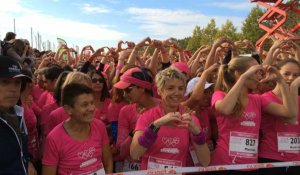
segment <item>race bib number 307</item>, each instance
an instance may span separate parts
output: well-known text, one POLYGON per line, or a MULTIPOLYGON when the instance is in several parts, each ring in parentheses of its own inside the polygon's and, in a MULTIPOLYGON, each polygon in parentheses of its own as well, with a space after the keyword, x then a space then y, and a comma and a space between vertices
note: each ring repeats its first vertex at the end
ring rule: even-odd
POLYGON ((248 158, 255 158, 257 157, 258 143, 258 136, 257 134, 238 132, 232 132, 230 133, 229 152, 229 156, 234 156, 248 158))

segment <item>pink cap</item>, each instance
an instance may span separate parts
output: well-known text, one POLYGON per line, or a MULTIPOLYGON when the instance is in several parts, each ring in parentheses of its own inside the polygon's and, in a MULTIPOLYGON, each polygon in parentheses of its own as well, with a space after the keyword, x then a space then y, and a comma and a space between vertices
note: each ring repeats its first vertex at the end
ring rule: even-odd
POLYGON ((182 62, 178 62, 174 63, 170 66, 177 69, 181 72, 186 74, 187 75, 191 74, 190 73, 190 70, 187 64, 188 63, 182 62))
POLYGON ((128 70, 121 76, 120 81, 115 84, 114 87, 120 89, 125 89, 131 85, 132 84, 133 84, 142 88, 148 89, 152 89, 152 83, 150 83, 150 82, 138 79, 132 76, 133 73, 137 72, 141 72, 143 74, 145 73, 140 70, 140 69, 136 67, 128 70))

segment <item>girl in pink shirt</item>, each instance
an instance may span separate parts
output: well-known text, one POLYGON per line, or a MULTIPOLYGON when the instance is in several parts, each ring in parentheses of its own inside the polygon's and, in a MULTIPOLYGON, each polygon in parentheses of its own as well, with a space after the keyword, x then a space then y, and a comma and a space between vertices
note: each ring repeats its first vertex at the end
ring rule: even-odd
POLYGON ((108 88, 105 77, 104 78, 103 73, 99 73, 98 71, 92 71, 88 73, 91 78, 92 82, 92 87, 94 94, 95 101, 95 105, 96 109, 94 113, 94 116, 102 121, 107 125, 109 124, 107 117, 107 110, 111 100, 110 99, 108 88))
MULTIPOLYGON (((257 163, 258 151, 259 131, 262 111, 273 115, 277 114, 281 116, 295 116, 296 114, 295 106, 292 99, 287 86, 277 69, 270 67, 264 67, 258 64, 254 58, 250 57, 240 57, 233 58, 228 64, 224 64, 220 67, 215 88, 216 90, 213 95, 211 104, 216 112, 217 112, 216 117, 218 128, 218 138, 216 148, 212 155, 212 160, 211 165, 242 164, 257 163), (263 82, 275 79, 281 88, 281 92, 286 102, 282 105, 268 101, 259 95, 249 94, 249 91, 256 89, 260 82, 263 82), (266 77, 262 77, 264 73, 266 73, 266 77)), ((222 174, 256 174, 256 171, 226 171, 218 173, 222 174)))
POLYGON ((62 103, 66 111, 70 116, 71 118, 60 124, 51 131, 47 137, 43 159, 43 175, 52 175, 59 174, 63 175, 76 174, 99 174, 112 173, 113 167, 111 151, 105 125, 100 121, 94 118, 93 114, 95 107, 92 89, 82 84, 69 84, 64 87, 62 94, 62 103))
POLYGON ((153 107, 158 103, 152 95, 152 78, 149 71, 144 68, 133 68, 126 71, 121 77, 120 81, 114 85, 114 87, 120 89, 124 90, 124 97, 130 100, 134 104, 125 105, 121 110, 119 115, 118 126, 117 148, 119 151, 119 160, 124 160, 123 165, 122 171, 129 171, 140 170, 140 161, 135 161, 130 158, 129 154, 129 150, 132 139, 133 132, 137 121, 139 117, 145 111, 153 107))
POLYGON ((209 150, 205 142, 205 133, 201 130, 200 124, 195 116, 188 114, 180 104, 184 95, 186 83, 184 75, 175 69, 167 68, 156 75, 156 83, 158 88, 158 92, 162 99, 161 103, 145 112, 140 116, 137 122, 131 146, 130 147, 130 154, 133 159, 137 160, 141 159, 142 162, 141 169, 161 169, 173 167, 182 167, 186 166, 186 159, 189 149, 190 142, 193 145, 198 159, 203 166, 208 166, 210 159, 210 155, 209 150))
MULTIPOLYGON (((299 113, 296 117, 291 119, 286 117, 282 117, 275 115, 269 115, 264 112, 262 116, 261 131, 261 135, 259 149, 259 162, 271 162, 294 161, 300 161, 300 132, 299 121, 300 123, 299 113)), ((286 60, 279 62, 276 66, 283 77, 286 83, 290 86, 291 92, 294 96, 298 96, 298 101, 295 102, 299 105, 299 101, 298 90, 300 80, 299 76, 300 74, 300 66, 299 62, 293 59, 286 59, 286 60)), ((281 175, 288 174, 288 175, 299 174, 300 170, 296 165, 295 167, 286 167, 267 169, 262 169, 261 172, 263 174, 281 175)), ((280 87, 278 84, 273 90, 265 93, 261 96, 275 103, 282 104, 283 102, 283 98, 280 91, 280 87)))

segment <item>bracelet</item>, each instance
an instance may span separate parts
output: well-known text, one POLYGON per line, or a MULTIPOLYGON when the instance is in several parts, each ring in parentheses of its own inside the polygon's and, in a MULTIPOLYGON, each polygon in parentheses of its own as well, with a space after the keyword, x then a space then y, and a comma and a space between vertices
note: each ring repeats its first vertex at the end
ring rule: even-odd
POLYGON ((196 135, 192 134, 191 138, 196 144, 201 145, 206 143, 206 132, 203 130, 201 130, 199 134, 196 135))
POLYGON ((138 139, 138 143, 142 146, 146 148, 150 148, 153 144, 155 141, 157 137, 157 133, 154 132, 150 127, 150 125, 138 139))

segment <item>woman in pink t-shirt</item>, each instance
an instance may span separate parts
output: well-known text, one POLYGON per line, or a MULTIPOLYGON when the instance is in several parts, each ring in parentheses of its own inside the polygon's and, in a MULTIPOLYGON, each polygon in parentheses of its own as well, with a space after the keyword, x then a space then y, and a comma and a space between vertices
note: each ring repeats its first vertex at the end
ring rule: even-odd
MULTIPOLYGON (((219 70, 218 77, 215 88, 216 90, 213 95, 211 104, 216 112, 217 112, 216 117, 218 128, 218 138, 216 148, 212 155, 212 160, 211 165, 242 164, 257 163, 258 151, 259 131, 262 111, 273 115, 277 114, 281 116, 295 116, 297 111, 290 94, 287 86, 277 69, 272 67, 264 67, 258 64, 254 58, 250 57, 243 57, 239 56, 234 58, 228 63, 222 65, 219 70), (259 95, 249 94, 249 91, 256 89, 260 82, 264 82, 269 80, 275 80, 281 88, 281 92, 285 101, 283 105, 267 101, 267 100, 259 95), (262 76, 266 73, 265 77, 262 76)), ((220 172, 220 174, 256 174, 256 171, 226 171, 224 172, 220 172)))
MULTIPOLYGON (((271 162, 294 161, 300 161, 300 129, 299 124, 300 122, 299 113, 296 118, 291 119, 284 117, 279 117, 276 115, 270 115, 263 113, 262 117, 261 130, 261 135, 259 149, 259 162, 271 162)), ((300 76, 300 66, 299 62, 295 60, 290 58, 277 63, 276 67, 278 68, 280 73, 290 88, 294 96, 298 96, 298 89, 300 81, 299 74, 300 76)), ((266 169, 261 169, 261 174, 283 175, 286 174, 291 175, 295 174, 299 174, 300 170, 298 166, 294 167, 285 167, 266 169)), ((278 84, 273 90, 265 93, 261 96, 275 103, 282 104, 283 102, 283 98, 280 91, 280 87, 278 84)), ((298 101, 294 102, 299 104, 299 96, 298 101)))
MULTIPOLYGON (((50 131, 56 126, 65 120, 69 118, 69 115, 64 111, 63 107, 59 107, 47 115, 49 115, 46 125, 45 123, 45 136, 47 136, 50 131)), ((69 72, 62 86, 62 88, 67 85, 73 83, 78 83, 83 84, 90 87, 92 86, 92 83, 90 77, 86 74, 79 72, 69 72)), ((59 97, 58 94, 57 92, 57 97, 59 97)))
POLYGON ((194 147, 197 157, 203 166, 207 166, 210 161, 210 155, 209 150, 205 141, 205 133, 201 128, 198 119, 194 116, 189 114, 180 104, 183 99, 186 85, 185 76, 176 69, 168 68, 156 74, 156 83, 158 88, 158 92, 162 99, 161 103, 143 113, 139 118, 136 125, 135 131, 130 149, 130 154, 133 159, 137 160, 142 159, 141 169, 161 169, 175 167, 182 167, 186 166, 186 158, 189 151, 189 146, 191 142, 194 147))
POLYGON ((108 138, 105 125, 99 120, 94 118, 93 114, 95 107, 92 89, 87 86, 81 84, 77 84, 69 84, 63 88, 62 95, 62 105, 71 118, 60 124, 51 131, 47 137, 43 159, 43 175, 52 175, 59 174, 63 175, 76 174, 99 174, 112 173, 113 167, 112 157, 108 138))
POLYGON ((153 83, 152 85, 153 79, 148 69, 142 68, 137 68, 137 67, 128 70, 122 75, 120 81, 114 85, 114 87, 120 89, 124 90, 124 97, 128 99, 133 104, 129 104, 123 107, 120 112, 118 122, 118 133, 117 142, 116 146, 119 151, 119 160, 124 160, 123 165, 122 171, 129 171, 140 170, 140 161, 135 161, 130 158, 129 150, 132 139, 133 132, 136 126, 136 123, 140 115, 149 109, 157 105, 158 101, 153 97, 152 91, 153 83))
POLYGON ((110 97, 109 93, 108 88, 105 77, 104 78, 103 73, 99 73, 98 71, 92 71, 88 73, 91 78, 92 82, 92 87, 94 95, 96 110, 95 108, 94 116, 102 121, 107 125, 109 124, 107 117, 107 110, 111 100, 110 100, 109 96, 110 97))

